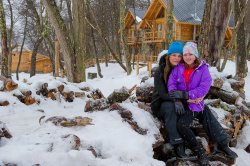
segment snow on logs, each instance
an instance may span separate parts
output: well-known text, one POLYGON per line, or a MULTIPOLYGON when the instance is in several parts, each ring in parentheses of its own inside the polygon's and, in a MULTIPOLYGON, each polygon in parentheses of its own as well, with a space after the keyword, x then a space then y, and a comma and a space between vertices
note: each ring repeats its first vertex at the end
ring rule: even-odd
POLYGON ((6 123, 4 123, 0 121, 0 141, 2 137, 9 139, 13 137, 12 136, 10 132, 5 124, 6 123))
POLYGON ((11 91, 17 88, 18 86, 17 82, 16 84, 12 79, 7 78, 3 76, 0 76, 0 91, 11 91))
POLYGON ((126 109, 122 107, 119 103, 121 103, 129 98, 136 86, 134 86, 130 89, 125 88, 127 87, 122 87, 121 89, 117 89, 112 92, 106 99, 99 89, 96 89, 90 92, 90 93, 86 96, 90 98, 86 103, 85 108, 85 112, 101 111, 107 109, 109 109, 111 111, 116 111, 120 114, 122 119, 130 125, 133 130, 142 135, 146 135, 147 134, 147 130, 140 127, 134 119, 133 119, 131 111, 126 109))
MULTIPOLYGON (((90 122, 92 122, 92 119, 91 118, 78 116, 72 119, 67 118, 59 116, 54 116, 49 118, 44 122, 46 123, 50 122, 57 126, 68 127, 79 126, 94 125, 90 122)), ((41 119, 45 117, 41 117, 39 121, 40 125, 41 123, 41 119)))

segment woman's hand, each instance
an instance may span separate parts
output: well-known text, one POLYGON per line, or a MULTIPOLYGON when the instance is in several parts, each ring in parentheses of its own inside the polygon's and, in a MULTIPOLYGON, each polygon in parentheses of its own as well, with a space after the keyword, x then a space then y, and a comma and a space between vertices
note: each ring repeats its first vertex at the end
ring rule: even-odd
POLYGON ((189 96, 188 98, 188 92, 184 91, 176 90, 169 92, 169 95, 171 98, 182 99, 188 100, 189 96))

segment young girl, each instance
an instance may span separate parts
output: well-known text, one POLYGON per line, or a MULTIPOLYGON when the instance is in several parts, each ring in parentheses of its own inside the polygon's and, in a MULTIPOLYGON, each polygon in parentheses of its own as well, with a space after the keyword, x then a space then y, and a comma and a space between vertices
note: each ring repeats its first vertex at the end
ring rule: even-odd
POLYGON ((174 96, 183 91, 188 91, 188 98, 187 103, 183 103, 186 107, 184 112, 182 112, 177 124, 177 128, 182 137, 187 141, 198 157, 200 165, 208 165, 209 160, 204 151, 203 147, 198 142, 193 132, 190 128, 194 118, 199 119, 200 123, 202 123, 205 130, 211 139, 218 145, 218 149, 220 149, 230 157, 235 158, 237 157, 237 154, 231 150, 228 146, 229 139, 227 134, 226 134, 221 126, 211 113, 204 108, 204 102, 203 98, 205 97, 209 90, 212 82, 212 79, 208 69, 208 64, 200 60, 196 44, 192 42, 187 42, 183 49, 183 63, 179 63, 172 71, 169 77, 168 84, 168 92, 174 96), (216 128, 210 127, 216 123, 216 128))

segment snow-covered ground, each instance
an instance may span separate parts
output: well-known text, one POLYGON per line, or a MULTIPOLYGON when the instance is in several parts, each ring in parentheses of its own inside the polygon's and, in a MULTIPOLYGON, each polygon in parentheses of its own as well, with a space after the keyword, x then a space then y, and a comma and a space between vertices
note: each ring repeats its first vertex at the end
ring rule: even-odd
MULTIPOLYGON (((131 129, 130 125, 122 120, 121 116, 115 111, 110 112, 107 110, 89 113, 84 112, 85 103, 87 98, 76 98, 73 103, 65 102, 62 98, 61 102, 43 98, 35 93, 37 88, 44 82, 49 82, 49 88, 53 88, 63 83, 67 90, 80 91, 80 87, 89 86, 94 89, 99 88, 106 98, 115 89, 119 89, 123 86, 130 88, 136 84, 139 85, 142 77, 147 75, 146 68, 142 68, 138 77, 134 70, 129 77, 118 64, 110 64, 107 68, 102 64, 101 68, 104 78, 99 78, 92 80, 88 80, 84 83, 77 84, 69 83, 64 79, 60 78, 55 78, 48 74, 43 74, 30 78, 28 74, 20 73, 20 81, 16 81, 19 85, 18 89, 11 92, 0 92, 0 101, 7 100, 10 102, 10 106, 0 107, 0 121, 5 122, 14 138, 8 139, 2 138, 0 145, 0 166, 4 163, 15 163, 19 166, 28 166, 36 164, 43 166, 89 166, 165 166, 164 162, 153 159, 153 152, 152 145, 155 140, 154 134, 158 134, 158 129, 154 122, 154 118, 148 113, 140 109, 134 104, 126 101, 121 105, 131 111, 134 119, 141 128, 149 130, 146 135, 141 135, 131 129), (73 118, 77 116, 89 117, 93 119, 93 125, 73 127, 62 127, 56 126, 51 123, 44 123, 44 119, 39 125, 39 118, 43 116, 46 119, 53 116, 63 116, 67 118, 73 118), (19 94, 20 90, 30 89, 33 96, 41 102, 39 105, 35 104, 27 106, 22 103, 13 96, 14 93, 19 94), (61 137, 67 134, 76 134, 81 140, 81 145, 80 150, 71 150, 68 144, 61 137), (96 150, 98 157, 94 157, 90 150, 86 150, 91 146, 96 150), (44 113, 37 111, 43 109, 44 113), (53 148, 49 150, 52 144, 53 148), (26 78, 26 83, 23 82, 26 78)), ((243 166, 250 164, 250 155, 243 150, 250 142, 250 123, 248 122, 239 138, 238 146, 234 149, 240 157, 236 160, 236 165, 243 166)), ((230 74, 234 74, 235 67, 233 62, 229 61, 224 72, 230 74)), ((250 80, 250 75, 248 72, 245 88, 247 99, 250 102, 250 94, 249 90, 250 80)), ((96 72, 96 68, 89 68, 86 72, 96 72)), ((214 110, 219 114, 222 110, 214 110)))

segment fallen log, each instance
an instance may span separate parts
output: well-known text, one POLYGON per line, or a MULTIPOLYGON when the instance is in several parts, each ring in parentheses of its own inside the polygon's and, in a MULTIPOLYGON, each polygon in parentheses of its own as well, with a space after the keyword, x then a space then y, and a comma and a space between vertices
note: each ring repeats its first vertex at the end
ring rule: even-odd
POLYGON ((0 81, 3 83, 0 83, 1 87, 0 85, 0 90, 3 91, 3 90, 10 91, 11 91, 17 88, 18 86, 19 85, 12 80, 12 79, 4 77, 5 76, 0 76, 0 81))
POLYGON ((43 83, 39 89, 40 90, 36 91, 37 96, 38 95, 42 94, 42 96, 46 96, 46 98, 49 91, 48 88, 48 83, 43 83))
POLYGON ((74 92, 72 91, 68 91, 70 92, 62 92, 62 96, 64 97, 65 101, 69 102, 73 102, 74 98, 74 92))
MULTIPOLYGON (((79 116, 72 119, 67 118, 59 116, 53 116, 55 117, 51 117, 44 121, 47 123, 47 122, 51 122, 55 125, 57 126, 68 127, 79 126, 94 125, 90 122, 92 122, 92 119, 87 117, 83 117, 79 116)), ((41 124, 41 120, 39 120, 40 125, 41 124)), ((44 118, 43 116, 42 118, 44 118)))
POLYGON ((138 100, 139 101, 147 103, 151 103, 153 93, 154 89, 154 87, 136 87, 136 96, 138 100))
POLYGON ((105 98, 101 91, 99 90, 101 89, 96 89, 92 91, 91 92, 91 93, 86 96, 89 98, 93 98, 94 100, 98 99, 105 98))
POLYGON ((120 103, 124 101, 129 98, 130 94, 128 89, 125 87, 120 88, 122 89, 117 89, 112 92, 107 98, 109 103, 112 104, 116 102, 120 103))
POLYGON ((250 143, 245 149, 246 152, 249 153, 250 153, 250 143))
POLYGON ((208 95, 211 95, 215 97, 213 98, 219 98, 223 101, 224 101, 229 104, 235 104, 238 99, 239 98, 240 98, 239 94, 235 92, 226 91, 215 87, 211 87, 209 91, 208 95))
POLYGON ((244 79, 237 80, 233 79, 230 79, 228 80, 230 84, 232 89, 237 92, 241 95, 241 97, 245 98, 245 93, 244 89, 245 81, 244 79))
POLYGON ((221 78, 217 78, 213 80, 213 85, 212 86, 217 88, 221 88, 223 85, 224 82, 221 78))
POLYGON ((5 100, 4 101, 0 101, 0 106, 8 106, 9 105, 9 101, 5 100))
POLYGON ((86 102, 84 110, 86 112, 101 111, 107 109, 109 106, 109 102, 108 104, 107 99, 101 98, 103 99, 97 99, 95 100, 91 99, 87 101, 86 102))
POLYGON ((85 95, 85 93, 83 92, 74 92, 74 96, 78 98, 83 98, 85 95))
POLYGON ((10 132, 5 124, 6 123, 4 123, 0 121, 0 140, 2 136, 3 137, 10 139, 11 137, 12 139, 12 136, 10 132))
POLYGON ((26 96, 25 96, 21 94, 22 95, 13 94, 13 96, 17 97, 18 100, 26 105, 30 105, 36 103, 38 103, 39 105, 40 101, 38 100, 37 100, 30 95, 26 96))
POLYGON ((116 104, 113 104, 109 107, 110 111, 116 111, 114 110, 118 111, 118 112, 121 116, 125 122, 129 123, 132 129, 138 133, 142 135, 146 135, 147 134, 147 130, 142 128, 138 126, 137 122, 135 121, 134 120, 132 116, 132 113, 128 110, 119 105, 120 104, 114 103, 116 104))

